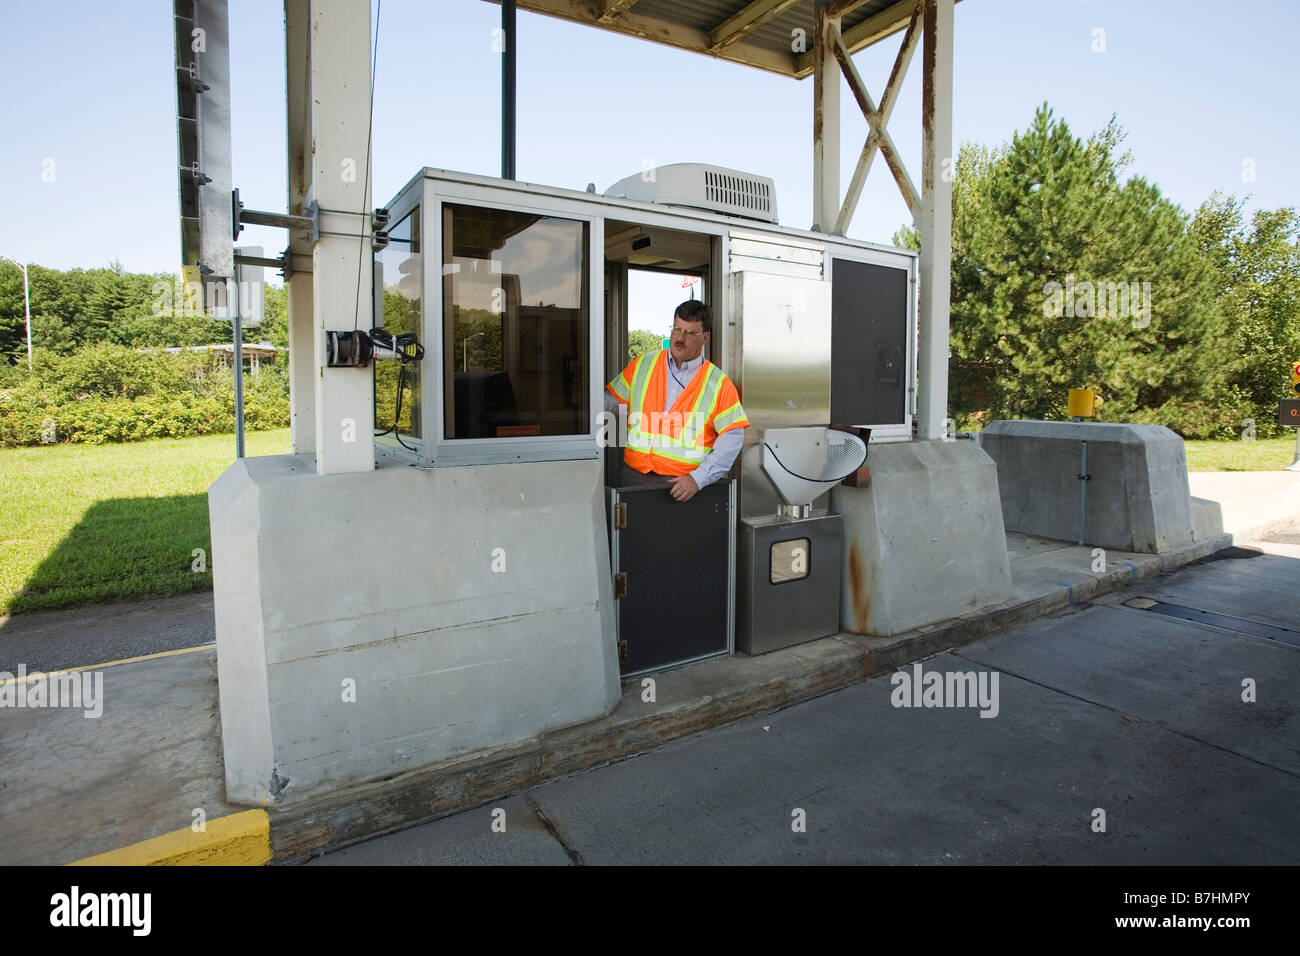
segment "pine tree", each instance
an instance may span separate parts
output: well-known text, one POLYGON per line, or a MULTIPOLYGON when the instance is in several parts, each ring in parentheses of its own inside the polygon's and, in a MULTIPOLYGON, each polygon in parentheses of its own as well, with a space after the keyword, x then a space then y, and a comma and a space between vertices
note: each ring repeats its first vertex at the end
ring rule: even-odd
MULTIPOLYGON (((986 421, 996 418, 1065 418, 1068 388, 1093 387, 1106 399, 1100 417, 1106 420, 1158 421, 1188 434, 1205 434, 1237 422, 1241 408, 1228 384, 1242 361, 1222 347, 1228 332, 1226 319, 1214 306, 1214 272, 1188 228, 1188 217, 1142 177, 1122 178, 1131 156, 1115 154, 1125 135, 1114 120, 1084 142, 1043 104, 1028 128, 996 151, 966 144, 960 151, 954 177, 950 394, 954 415, 986 421)), ((906 229, 895 240, 915 240, 906 229)))

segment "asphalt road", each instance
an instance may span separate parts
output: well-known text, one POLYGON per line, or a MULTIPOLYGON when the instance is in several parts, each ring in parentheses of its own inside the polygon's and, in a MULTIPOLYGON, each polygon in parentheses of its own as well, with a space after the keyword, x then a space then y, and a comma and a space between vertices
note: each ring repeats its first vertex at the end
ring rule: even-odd
POLYGON ((1294 527, 1260 545, 1262 553, 1231 549, 1220 557, 921 662, 921 674, 883 675, 817 699, 674 742, 633 758, 552 782, 479 808, 343 849, 312 861, 316 865, 405 864, 752 864, 1300 864, 1300 529, 1294 527), (926 706, 926 674, 944 674, 943 694, 928 701, 957 705, 955 677, 949 697, 947 674, 983 675, 985 698, 974 706, 926 706), (903 706, 902 676, 921 685, 920 706, 903 706))
POLYGON ((29 672, 87 666, 185 648, 216 643, 212 591, 203 591, 184 595, 126 601, 0 618, 0 672, 16 673, 20 661, 29 672))

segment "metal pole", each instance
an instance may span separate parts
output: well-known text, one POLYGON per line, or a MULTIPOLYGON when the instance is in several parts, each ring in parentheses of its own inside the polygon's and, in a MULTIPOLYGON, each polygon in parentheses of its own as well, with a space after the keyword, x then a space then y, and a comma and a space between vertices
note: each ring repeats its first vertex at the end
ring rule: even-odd
POLYGON ((27 264, 8 256, 0 255, 0 259, 10 262, 22 270, 24 285, 24 296, 26 327, 26 337, 29 374, 33 371, 33 356, 28 268, 27 264))
POLYGON ((924 0, 922 19, 922 163, 921 208, 916 224, 920 241, 918 268, 917 435, 922 440, 943 438, 948 401, 951 296, 952 176, 945 174, 944 163, 954 158, 952 128, 953 102, 953 0, 924 0))
POLYGON ((1296 431, 1296 449, 1293 462, 1282 470, 1295 472, 1300 471, 1300 427, 1296 431))
POLYGON ((236 451, 237 459, 245 458, 243 385, 242 366, 242 319, 240 313, 239 289, 237 285, 232 285, 233 295, 227 295, 233 317, 233 344, 236 432, 236 451))
POLYGON ((835 225, 841 205, 840 190, 840 68, 830 47, 830 34, 839 32, 840 22, 829 15, 829 2, 822 0, 814 8, 813 130, 813 230, 829 234, 835 225))
POLYGON ((515 132, 516 104, 516 58, 515 54, 516 20, 516 0, 501 0, 501 26, 504 37, 504 45, 502 65, 502 179, 513 180, 516 174, 515 156, 516 150, 515 132))

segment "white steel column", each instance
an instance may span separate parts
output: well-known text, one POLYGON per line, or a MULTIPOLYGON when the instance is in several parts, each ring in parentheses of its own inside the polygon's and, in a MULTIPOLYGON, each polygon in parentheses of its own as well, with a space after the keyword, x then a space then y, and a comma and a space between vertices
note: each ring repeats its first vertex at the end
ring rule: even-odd
MULTIPOLYGON (((326 330, 369 330, 372 324, 373 264, 369 216, 321 212, 320 231, 347 235, 322 235, 314 245, 312 277, 316 366, 315 388, 317 473, 321 475, 374 470, 372 369, 326 369, 326 330)), ((310 49, 312 158, 311 195, 322 209, 364 214, 370 210, 369 162, 370 72, 370 5, 352 0, 312 0, 310 49)))
MULTIPOLYGON (((288 175, 287 212, 292 215, 306 215, 306 195, 311 182, 311 167, 310 52, 311 15, 310 0, 285 0, 288 175)), ((294 271, 286 281, 289 343, 291 448, 294 453, 313 452, 316 446, 315 389, 319 377, 314 335, 313 282, 311 273, 294 271)), ((311 247, 305 233, 289 231, 289 260, 292 270, 311 262, 311 247)))
POLYGON ((818 0, 815 20, 813 85, 814 187, 813 230, 829 233, 836 222, 840 207, 839 175, 840 169, 840 78, 838 64, 832 52, 833 36, 839 33, 840 19, 826 16, 831 0, 818 0))
POLYGON ((920 215, 916 219, 920 244, 919 268, 918 433, 918 439, 942 439, 947 412, 952 206, 952 120, 954 0, 923 0, 922 189, 920 215))

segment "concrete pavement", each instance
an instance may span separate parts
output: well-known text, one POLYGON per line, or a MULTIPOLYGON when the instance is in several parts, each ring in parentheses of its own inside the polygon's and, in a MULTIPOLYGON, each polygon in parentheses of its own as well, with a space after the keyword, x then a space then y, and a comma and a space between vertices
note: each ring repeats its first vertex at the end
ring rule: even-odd
POLYGON ((1300 646, 1249 634, 1252 624, 1283 626, 1300 639, 1300 543, 1262 542, 1260 556, 1215 559, 1123 589, 911 665, 902 672, 999 674, 996 714, 986 720, 975 707, 896 707, 894 675, 881 675, 773 713, 755 716, 432 822, 327 854, 314 865, 511 864, 884 864, 1297 865, 1300 856, 1300 646), (1207 597, 1224 614, 1221 627, 1188 622, 1151 610, 1207 597), (1242 686, 1254 680, 1252 701, 1242 686))
MULTIPOLYGON (((343 792, 328 800, 270 809, 270 840, 277 861, 285 862, 524 790, 553 777, 630 756, 670 740, 814 697, 1051 613, 1064 611, 1137 582, 1148 581, 1230 545, 1234 528, 1256 528, 1300 515, 1300 474, 1235 472, 1231 477, 1192 478, 1197 533, 1196 544, 1170 556, 1106 554, 1107 570, 1097 571, 1091 548, 1008 534, 1015 598, 1004 606, 886 639, 843 634, 759 658, 721 658, 659 676, 656 703, 644 703, 640 683, 625 685, 624 700, 608 718, 545 735, 536 741, 343 792)), ((215 647, 104 667, 104 716, 93 720, 74 710, 32 709, 0 712, 0 749, 10 770, 0 782, 0 863, 64 863, 189 828, 197 818, 212 820, 246 809, 225 803, 215 675, 215 647)), ((78 643, 95 647, 95 622, 106 620, 103 608, 61 614, 57 627, 47 615, 29 615, 0 623, 0 656, 6 661, 36 645, 7 645, 8 638, 78 628, 78 643)), ((170 615, 122 604, 106 616, 120 629, 139 629, 147 647, 180 629, 183 634, 202 633, 196 595, 170 615)), ((1297 565, 1286 562, 1268 573, 1271 587, 1300 593, 1297 565)), ((1214 563, 1240 566, 1248 579, 1257 560, 1214 563)), ((553 847, 539 837, 537 852, 553 859, 553 847)), ((46 667, 77 659, 64 649, 46 667)), ((541 807, 537 825, 548 834, 541 807)))

